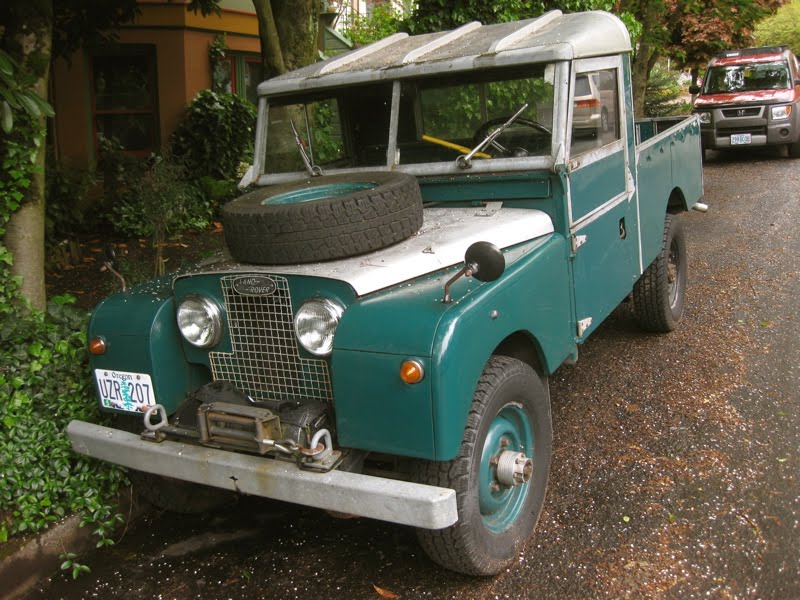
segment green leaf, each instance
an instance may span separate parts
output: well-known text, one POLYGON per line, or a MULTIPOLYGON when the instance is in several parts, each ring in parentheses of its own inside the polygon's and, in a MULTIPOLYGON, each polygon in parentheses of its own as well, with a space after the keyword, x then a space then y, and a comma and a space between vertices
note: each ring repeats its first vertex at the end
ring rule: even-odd
POLYGON ((18 99, 24 110, 31 116, 38 119, 41 115, 41 111, 38 105, 30 96, 30 94, 23 93, 18 96, 18 99))
POLYGON ((2 126, 2 130, 7 134, 11 132, 13 128, 13 114, 8 102, 4 100, 0 106, 0 126, 2 126))
POLYGON ((31 92, 30 98, 33 102, 37 104, 40 111, 44 116, 49 117, 53 117, 55 114, 53 107, 49 103, 43 99, 37 94, 31 92))
POLYGON ((622 518, 622 520, 626 523, 627 523, 631 520, 629 516, 625 515, 622 518))
POLYGON ((4 52, 0 51, 0 72, 10 77, 13 77, 14 71, 13 65, 10 58, 4 52))

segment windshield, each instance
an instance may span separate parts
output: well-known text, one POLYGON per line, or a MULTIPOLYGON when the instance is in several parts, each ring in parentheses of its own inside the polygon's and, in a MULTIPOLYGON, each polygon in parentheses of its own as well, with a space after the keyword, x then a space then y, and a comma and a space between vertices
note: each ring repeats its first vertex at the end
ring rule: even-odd
POLYGON ((269 99, 265 165, 265 173, 283 173, 310 170, 302 158, 305 153, 311 165, 325 172, 329 170, 454 161, 483 142, 487 136, 521 110, 519 114, 492 143, 474 154, 475 160, 550 155, 553 106, 553 69, 539 65, 522 69, 495 69, 461 73, 456 76, 403 80, 401 87, 396 146, 389 141, 392 100, 392 82, 363 85, 269 99))
POLYGON ((790 88, 790 77, 787 65, 783 62, 764 63, 713 67, 707 72, 705 94, 715 94, 732 92, 765 90, 790 88))

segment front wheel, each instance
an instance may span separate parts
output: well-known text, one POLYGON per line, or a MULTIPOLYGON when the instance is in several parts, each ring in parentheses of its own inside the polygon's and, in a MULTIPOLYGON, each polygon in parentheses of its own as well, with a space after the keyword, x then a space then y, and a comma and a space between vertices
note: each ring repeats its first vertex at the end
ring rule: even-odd
POLYGON ((675 329, 683 315, 687 277, 687 257, 683 230, 681 222, 677 216, 667 214, 665 221, 661 251, 654 261, 647 268, 633 288, 634 312, 642 328, 651 332, 667 333, 675 329))
POLYGON ((420 462, 418 469, 418 481, 456 490, 459 520, 444 530, 418 530, 418 537, 423 548, 434 561, 447 568, 465 574, 487 576, 497 574, 517 558, 519 551, 534 530, 544 501, 552 450, 552 430, 549 397, 546 386, 529 365, 518 360, 502 356, 494 356, 488 362, 479 381, 473 400, 459 454, 453 460, 445 462, 420 462))

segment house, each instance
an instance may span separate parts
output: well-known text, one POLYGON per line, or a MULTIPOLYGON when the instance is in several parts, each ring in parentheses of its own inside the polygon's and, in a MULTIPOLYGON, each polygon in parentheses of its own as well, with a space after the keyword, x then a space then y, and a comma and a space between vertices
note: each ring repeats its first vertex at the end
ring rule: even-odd
MULTIPOLYGON (((52 71, 51 96, 56 113, 51 132, 56 158, 78 168, 96 161, 100 136, 116 138, 127 152, 134 155, 146 156, 167 144, 172 133, 182 118, 186 107, 200 90, 213 88, 245 96, 255 103, 257 86, 260 81, 260 44, 256 14, 251 0, 221 0, 219 14, 205 17, 188 10, 186 0, 139 0, 140 14, 133 23, 123 26, 118 33, 118 42, 106 47, 81 49, 66 59, 57 59, 52 71), (224 45, 224 56, 212 60, 213 48, 224 45)), ((330 27, 324 27, 320 40, 335 51, 347 48, 349 43, 330 27)), ((334 12, 339 6, 334 4, 327 12, 334 12)))

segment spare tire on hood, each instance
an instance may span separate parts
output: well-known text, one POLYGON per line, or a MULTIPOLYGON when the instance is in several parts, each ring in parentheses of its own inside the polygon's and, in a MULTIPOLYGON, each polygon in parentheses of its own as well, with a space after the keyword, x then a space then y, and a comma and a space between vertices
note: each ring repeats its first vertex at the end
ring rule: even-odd
POLYGON ((231 201, 222 210, 226 243, 231 254, 237 261, 259 264, 295 264, 330 260, 359 255, 386 247, 410 237, 421 228, 423 220, 421 193, 415 177, 403 173, 385 172, 363 173, 325 176, 257 189, 231 201))

